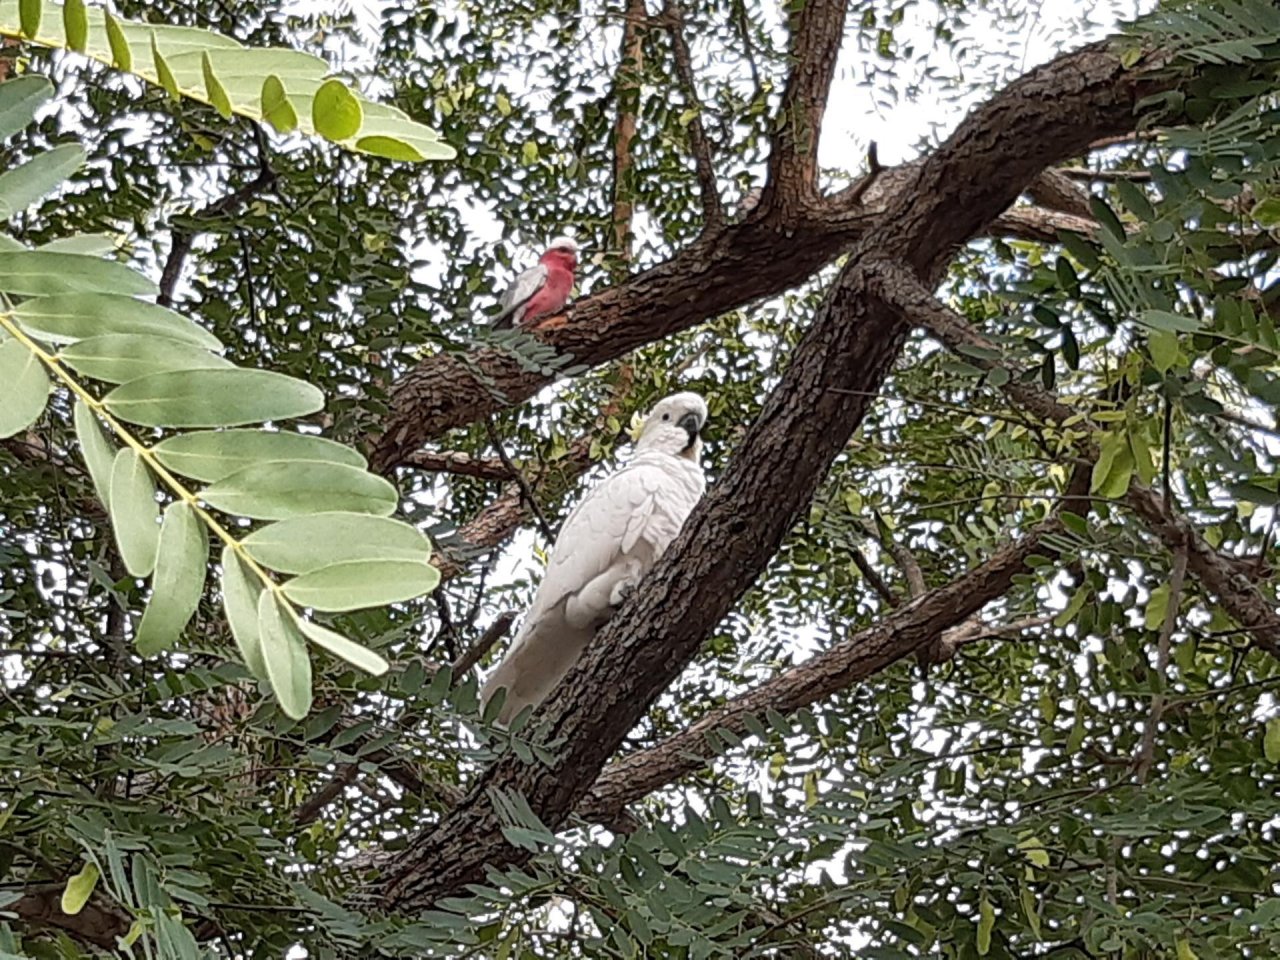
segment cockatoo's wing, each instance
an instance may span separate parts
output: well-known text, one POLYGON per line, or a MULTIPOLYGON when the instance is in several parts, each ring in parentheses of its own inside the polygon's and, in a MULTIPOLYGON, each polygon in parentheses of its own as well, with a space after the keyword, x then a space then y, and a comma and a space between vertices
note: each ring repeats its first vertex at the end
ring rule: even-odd
POLYGON ((541 702, 578 657, 596 629, 608 619, 618 598, 617 587, 633 587, 671 543, 701 495, 704 483, 702 471, 691 462, 662 454, 643 454, 590 490, 568 516, 554 545, 549 565, 517 638, 481 694, 486 701, 500 686, 509 690, 501 718, 508 722, 524 705, 541 702))
POLYGON ((702 491, 692 480, 694 470, 701 480, 701 471, 684 461, 662 455, 638 458, 591 489, 568 516, 556 541, 548 567, 528 616, 532 622, 544 610, 550 609, 629 556, 641 551, 652 554, 650 564, 675 537, 702 491))
POLYGON ((538 291, 547 282, 548 268, 543 264, 538 264, 519 274, 503 293, 500 302, 502 310, 493 322, 495 326, 504 327, 519 322, 519 311, 538 291))

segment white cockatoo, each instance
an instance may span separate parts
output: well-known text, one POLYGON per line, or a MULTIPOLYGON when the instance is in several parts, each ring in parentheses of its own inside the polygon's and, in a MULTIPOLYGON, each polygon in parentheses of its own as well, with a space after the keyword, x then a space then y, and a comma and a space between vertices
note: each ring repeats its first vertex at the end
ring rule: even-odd
POLYGON ((666 397, 655 405, 643 424, 632 459, 590 490, 567 517, 553 547, 548 566, 519 634, 480 692, 485 704, 502 688, 507 694, 498 718, 506 725, 526 706, 539 704, 565 675, 596 633, 672 542, 706 489, 700 461, 701 443, 699 433, 709 415, 703 398, 687 391, 666 397))

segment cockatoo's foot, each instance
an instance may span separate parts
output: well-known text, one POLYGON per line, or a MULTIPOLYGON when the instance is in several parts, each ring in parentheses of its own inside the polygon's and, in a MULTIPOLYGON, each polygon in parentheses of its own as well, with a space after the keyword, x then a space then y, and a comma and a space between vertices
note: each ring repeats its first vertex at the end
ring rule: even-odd
POLYGON ((634 592, 636 585, 635 581, 629 579, 620 581, 612 588, 609 600, 610 606, 615 609, 622 605, 623 602, 634 592))

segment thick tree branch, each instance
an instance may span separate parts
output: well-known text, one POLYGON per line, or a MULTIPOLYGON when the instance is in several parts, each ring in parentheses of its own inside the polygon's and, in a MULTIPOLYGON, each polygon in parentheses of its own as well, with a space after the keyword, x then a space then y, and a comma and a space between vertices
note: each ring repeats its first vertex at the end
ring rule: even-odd
POLYGON ((428 472, 442 472, 493 480, 513 480, 511 472, 500 459, 476 457, 463 451, 440 451, 418 450, 410 454, 402 461, 402 465, 428 472))
POLYGON ((129 915, 99 894, 94 894, 79 913, 70 916, 61 910, 61 896, 66 883, 37 884, 26 889, 22 897, 5 909, 16 914, 25 923, 37 928, 44 927, 64 931, 79 940, 106 948, 115 948, 117 936, 122 936, 128 929, 130 921, 129 915))
POLYGON ((746 733, 744 718, 763 715, 767 708, 786 715, 847 688, 933 642, 1008 591, 1014 575, 1024 569, 1024 561, 1034 553, 1051 554, 1041 543, 1046 534, 1061 529, 1057 519, 1037 525, 1027 536, 998 550, 991 558, 960 577, 901 606, 875 624, 855 632, 822 653, 716 708, 691 726, 660 743, 608 765, 576 812, 592 822, 617 815, 625 806, 698 769, 715 756, 705 737, 713 730, 726 729, 739 734, 746 733))
POLYGON ((1057 169, 1047 169, 1032 182, 1027 192, 1038 205, 1051 210, 1073 215, 1092 222, 1093 218, 1089 203, 1089 192, 1069 177, 1057 169))
POLYGON ((878 259, 899 261, 932 286, 939 279, 954 250, 1006 209, 1044 168, 1080 153, 1091 140, 1131 129, 1136 100, 1160 88, 1144 71, 1128 71, 1104 45, 1095 45, 1030 72, 967 118, 951 138, 919 166, 912 187, 893 196, 875 218, 874 229, 855 246, 773 392, 725 472, 685 525, 682 533, 533 718, 542 736, 561 744, 551 765, 506 754, 485 772, 460 806, 395 857, 382 893, 385 907, 416 910, 481 878, 485 864, 518 862, 529 855, 505 840, 493 791, 515 791, 554 830, 577 805, 606 761, 646 709, 694 655, 701 642, 763 570, 864 415, 901 349, 908 328, 871 287, 878 259))
MULTIPOLYGON (((670 260, 591 296, 575 301, 571 314, 551 316, 535 325, 538 339, 556 348, 566 363, 598 366, 750 302, 784 292, 832 261, 861 236, 887 200, 905 191, 912 166, 886 170, 867 193, 867 202, 878 206, 849 208, 839 194, 824 202, 820 210, 793 221, 777 213, 750 217, 680 251, 670 260)), ((411 460, 425 441, 498 410, 520 404, 560 375, 530 369, 520 359, 497 348, 483 346, 464 358, 444 352, 425 358, 394 384, 385 431, 370 443, 371 468, 386 474, 411 460)), ((990 233, 1055 243, 1060 229, 1089 233, 1096 223, 1074 216, 1023 205, 1012 208, 994 220, 990 233)))
POLYGON ((791 56, 792 66, 782 96, 762 203, 768 209, 807 205, 818 198, 817 155, 823 119, 844 33, 848 4, 841 0, 810 0, 790 8, 791 56))
POLYGON ((684 34, 684 12, 678 0, 664 0, 663 19, 671 38, 676 73, 689 109, 695 112, 687 126, 690 147, 693 152, 704 216, 704 231, 709 233, 719 230, 724 222, 724 212, 720 197, 712 156, 712 150, 702 118, 702 105, 698 95, 690 50, 684 34))
MULTIPOLYGON (((803 205, 762 204, 742 221, 702 237, 665 262, 574 303, 571 313, 551 316, 534 325, 537 338, 557 350, 565 365, 599 366, 641 347, 764 297, 777 295, 805 280, 858 242, 883 211, 915 190, 922 162, 916 161, 873 173, 841 192, 803 205)), ((522 403, 560 375, 535 369, 500 348, 483 346, 464 358, 445 352, 425 358, 394 384, 384 433, 369 440, 372 469, 387 474, 430 439, 503 408, 522 403)), ((1097 225, 1091 218, 1019 204, 976 226, 965 239, 982 232, 1054 243, 1062 229, 1088 233, 1097 225)), ((1059 58, 1055 68, 1063 83, 1071 84, 1076 65, 1100 54, 1095 47, 1059 58)), ((981 181, 985 175, 975 170, 971 175, 981 181)))

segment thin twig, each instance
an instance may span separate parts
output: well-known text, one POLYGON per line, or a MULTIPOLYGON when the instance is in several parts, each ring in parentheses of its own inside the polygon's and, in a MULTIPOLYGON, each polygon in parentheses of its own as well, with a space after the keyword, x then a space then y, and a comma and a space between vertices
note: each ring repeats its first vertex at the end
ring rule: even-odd
POLYGON ((519 488, 523 499, 536 520, 543 535, 550 543, 555 541, 555 533, 539 505, 527 480, 511 460, 505 449, 492 418, 486 418, 486 428, 489 439, 494 446, 504 466, 508 469, 519 488))
POLYGON ((478 641, 456 658, 451 665, 451 671, 455 681, 475 666, 496 643, 507 635, 516 617, 515 611, 504 611, 488 626, 478 641))
POLYGON ((451 659, 457 656, 457 636, 450 608, 442 590, 436 590, 433 595, 441 626, 440 637, 444 645, 447 656, 451 659))
POLYGON ((1171 488, 1172 408, 1172 402, 1166 395, 1163 400, 1162 475, 1161 479, 1165 513, 1172 517, 1173 513, 1173 502, 1171 488))
POLYGON ((241 259, 245 284, 245 297, 249 310, 250 323, 253 329, 260 329, 260 324, 257 298, 254 283, 249 244, 244 230, 236 230, 237 236, 241 250, 241 259))
POLYGON ((689 109, 694 113, 688 125, 689 142, 694 158, 704 216, 704 231, 713 232, 724 224, 724 212, 719 193, 712 155, 712 148, 702 121, 702 105, 698 95, 690 50, 684 35, 684 11, 677 0, 664 0, 662 19, 671 37, 676 73, 689 109))
MULTIPOLYGON (((270 167, 265 154, 260 157, 259 171, 256 177, 236 190, 214 201, 191 216, 197 222, 211 221, 235 212, 255 196, 271 188, 277 179, 275 171, 270 167)), ((175 287, 180 277, 198 231, 194 229, 173 228, 169 255, 162 271, 158 303, 164 306, 172 306, 175 287)))
POLYGON ((891 608, 896 608, 899 604, 898 598, 877 571, 873 568, 863 552, 857 546, 850 546, 850 552, 854 563, 867 581, 886 603, 891 608))
POLYGON ((1154 760, 1156 732, 1165 708, 1171 637, 1179 616, 1180 599, 1188 565, 1188 546, 1184 543, 1177 549, 1170 578, 1166 612, 1158 640, 1156 669, 1161 689, 1152 698, 1151 711, 1134 768, 1135 778, 1140 785, 1147 782, 1154 760))
POLYGON ((898 542, 885 530, 881 529, 879 524, 864 523, 864 527, 893 558, 906 580, 910 598, 915 599, 927 593, 927 587, 921 566, 911 549, 898 542))
POLYGON ((1104 181, 1111 182, 1123 180, 1138 182, 1150 182, 1152 178, 1151 172, 1144 170, 1121 170, 1117 169, 1103 170, 1096 170, 1080 167, 1061 167, 1056 169, 1064 175, 1075 179, 1104 181))
POLYGON ((644 0, 628 0, 623 32, 620 61, 614 82, 614 99, 618 109, 614 125, 613 173, 613 247, 618 253, 620 276, 625 276, 625 266, 632 258, 633 191, 628 181, 632 165, 632 143, 635 137, 644 57, 644 34, 649 22, 644 0))
POLYGON ((866 193, 874 184, 884 169, 878 158, 878 149, 876 141, 871 141, 868 147, 867 157, 868 171, 863 177, 844 198, 844 202, 851 206, 859 204, 866 193))

